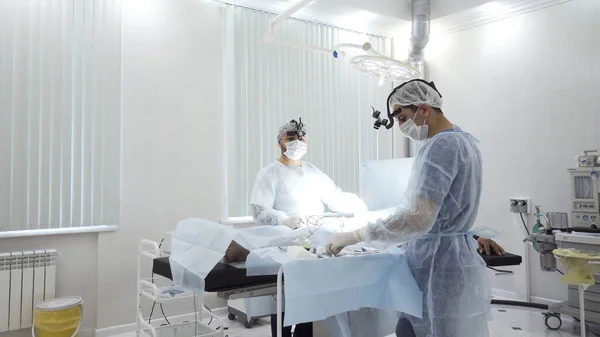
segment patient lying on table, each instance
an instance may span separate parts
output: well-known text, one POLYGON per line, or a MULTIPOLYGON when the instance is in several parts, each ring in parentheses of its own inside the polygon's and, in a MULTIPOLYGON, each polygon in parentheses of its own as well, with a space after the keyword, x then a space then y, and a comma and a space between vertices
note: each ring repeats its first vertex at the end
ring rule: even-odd
MULTIPOLYGON (((225 252, 225 260, 229 263, 242 262, 246 260, 250 252, 233 240, 225 252)), ((488 255, 505 255, 505 249, 493 240, 475 236, 478 243, 478 249, 480 253, 488 255)), ((343 222, 341 223, 346 223, 350 222, 350 224, 346 225, 339 230, 347 230, 351 231, 354 226, 351 225, 353 221, 348 221, 338 220, 343 222)), ((387 209, 379 212, 370 212, 370 217, 375 217, 387 212, 387 209)))

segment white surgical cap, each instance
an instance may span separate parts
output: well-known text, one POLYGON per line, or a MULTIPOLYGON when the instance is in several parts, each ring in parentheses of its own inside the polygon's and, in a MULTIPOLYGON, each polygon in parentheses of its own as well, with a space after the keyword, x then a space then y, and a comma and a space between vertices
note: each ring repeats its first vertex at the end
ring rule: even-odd
POLYGON ((390 111, 393 111, 393 106, 398 105, 404 107, 412 105, 418 106, 422 104, 426 104, 432 107, 441 109, 443 102, 443 100, 439 93, 431 86, 421 81, 414 81, 404 85, 393 94, 388 102, 390 111))
POLYGON ((289 133, 292 132, 297 132, 298 130, 298 124, 295 123, 295 121, 289 121, 291 122, 287 123, 280 127, 277 139, 279 143, 282 139, 284 137, 289 133))

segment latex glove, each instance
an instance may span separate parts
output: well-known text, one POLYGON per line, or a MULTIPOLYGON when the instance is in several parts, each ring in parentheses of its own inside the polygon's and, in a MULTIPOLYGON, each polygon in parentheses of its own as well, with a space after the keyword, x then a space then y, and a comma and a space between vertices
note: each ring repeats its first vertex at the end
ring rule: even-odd
POLYGON ((477 239, 478 247, 478 252, 481 253, 485 252, 486 255, 491 255, 492 251, 496 255, 503 255, 505 254, 505 250, 498 244, 494 241, 490 239, 482 238, 484 237, 480 237, 477 239))
POLYGON ((292 229, 297 229, 305 225, 305 219, 299 216, 293 216, 286 219, 282 222, 282 225, 284 225, 292 229))
POLYGON ((359 230, 355 230, 357 231, 339 233, 335 234, 333 238, 326 244, 326 251, 329 256, 338 255, 345 247, 356 244, 362 241, 359 230))

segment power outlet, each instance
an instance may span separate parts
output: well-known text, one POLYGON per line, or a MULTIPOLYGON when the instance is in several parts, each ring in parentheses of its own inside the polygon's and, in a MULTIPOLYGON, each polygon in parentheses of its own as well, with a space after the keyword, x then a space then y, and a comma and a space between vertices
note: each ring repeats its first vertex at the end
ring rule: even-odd
POLYGON ((531 199, 527 198, 513 198, 511 199, 510 200, 510 211, 513 213, 530 214, 532 209, 532 206, 531 199))

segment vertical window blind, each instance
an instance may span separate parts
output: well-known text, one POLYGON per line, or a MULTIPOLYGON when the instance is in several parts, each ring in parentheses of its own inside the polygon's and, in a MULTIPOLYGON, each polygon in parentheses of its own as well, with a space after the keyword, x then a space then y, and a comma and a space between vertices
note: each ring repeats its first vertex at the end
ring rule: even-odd
POLYGON ((120 0, 19 0, 0 3, 0 231, 73 227, 117 224, 119 213, 120 161, 120 24, 120 0))
MULTIPOLYGON (((304 159, 316 165, 344 190, 357 193, 359 185, 359 167, 361 163, 372 160, 393 158, 392 132, 374 130, 371 106, 385 110, 385 102, 391 90, 391 85, 379 86, 377 78, 354 69, 349 62, 351 54, 345 59, 334 59, 331 55, 290 47, 263 43, 263 36, 267 32, 269 21, 274 15, 233 6, 226 10, 226 32, 225 89, 227 156, 227 216, 232 217, 249 215, 249 199, 257 172, 280 156, 276 138, 279 127, 290 120, 301 117, 307 128, 308 152, 304 159)), ((376 51, 389 56, 391 51, 391 39, 358 33, 318 24, 289 19, 276 26, 276 37, 297 44, 305 44, 329 49, 339 43, 359 43, 370 42, 376 51)))

